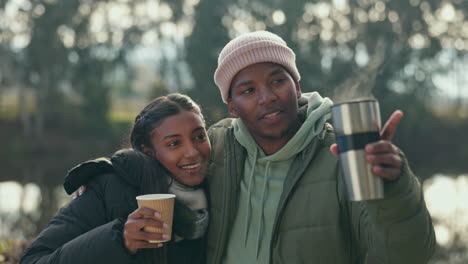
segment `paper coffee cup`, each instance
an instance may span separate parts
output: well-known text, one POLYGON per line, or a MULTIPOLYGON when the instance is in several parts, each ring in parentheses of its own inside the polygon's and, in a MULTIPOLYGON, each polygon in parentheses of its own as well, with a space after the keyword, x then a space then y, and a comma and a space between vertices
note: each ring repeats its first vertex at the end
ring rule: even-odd
POLYGON ((136 197, 139 208, 143 207, 152 209, 160 213, 162 221, 168 225, 167 229, 152 227, 144 227, 144 232, 152 232, 163 233, 168 235, 168 239, 164 240, 151 240, 147 242, 153 243, 157 243, 169 241, 171 240, 172 231, 173 215, 175 195, 173 194, 148 194, 146 195, 141 195, 136 197))

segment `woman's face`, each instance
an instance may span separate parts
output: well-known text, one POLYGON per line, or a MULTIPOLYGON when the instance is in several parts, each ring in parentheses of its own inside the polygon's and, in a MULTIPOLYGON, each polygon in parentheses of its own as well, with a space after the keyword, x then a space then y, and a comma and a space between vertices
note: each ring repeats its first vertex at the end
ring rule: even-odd
POLYGON ((204 179, 208 167, 208 163, 210 156, 211 146, 207 136, 205 126, 199 114, 189 111, 183 111, 177 114, 167 117, 152 131, 151 140, 153 148, 153 154, 160 162, 178 181, 186 185, 193 186, 200 184, 204 179))

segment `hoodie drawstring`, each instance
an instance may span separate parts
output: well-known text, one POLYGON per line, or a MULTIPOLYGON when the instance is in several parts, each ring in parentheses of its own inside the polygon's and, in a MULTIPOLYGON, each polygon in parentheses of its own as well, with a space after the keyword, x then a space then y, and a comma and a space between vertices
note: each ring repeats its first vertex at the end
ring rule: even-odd
POLYGON ((245 247, 247 244, 247 240, 249 228, 250 214, 250 207, 251 193, 251 189, 254 176, 255 169, 258 155, 258 149, 255 149, 253 164, 250 177, 248 184, 248 188, 247 193, 248 193, 246 211, 247 209, 245 221, 244 243, 245 247))
POLYGON ((268 179, 271 162, 272 161, 268 161, 266 165, 263 188, 260 206, 260 212, 258 230, 257 235, 257 239, 256 256, 258 260, 261 242, 261 238, 263 234, 263 218, 264 208, 265 196, 267 188, 268 179))

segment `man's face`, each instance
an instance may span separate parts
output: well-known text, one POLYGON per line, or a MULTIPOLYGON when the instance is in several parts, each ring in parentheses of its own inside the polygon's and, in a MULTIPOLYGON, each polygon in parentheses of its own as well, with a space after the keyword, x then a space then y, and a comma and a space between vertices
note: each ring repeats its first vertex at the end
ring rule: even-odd
POLYGON ((300 87, 298 83, 294 81, 292 77, 285 68, 280 65, 273 63, 257 63, 249 66, 239 71, 233 79, 231 84, 230 97, 228 100, 229 111, 233 117, 240 117, 251 133, 256 140, 263 139, 269 140, 288 139, 292 137, 296 132, 298 120, 297 119, 298 105, 297 100, 301 94, 300 87))

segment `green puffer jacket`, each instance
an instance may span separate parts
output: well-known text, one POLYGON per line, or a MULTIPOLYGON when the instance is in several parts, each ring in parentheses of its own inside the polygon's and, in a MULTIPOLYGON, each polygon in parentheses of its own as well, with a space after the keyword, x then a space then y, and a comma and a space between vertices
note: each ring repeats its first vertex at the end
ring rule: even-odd
MULTIPOLYGON (((130 150, 123 150, 116 153, 110 158, 102 158, 85 162, 70 170, 63 185, 69 195, 83 184, 87 184, 87 191, 64 207, 58 213, 25 251, 19 264, 40 264, 53 263, 57 264, 110 263, 114 264, 147 263, 146 257, 140 249, 137 254, 133 255, 128 252, 124 245, 122 234, 124 225, 129 214, 133 212, 137 207, 136 197, 139 193, 141 178, 146 172, 151 161, 142 159, 145 155, 136 156, 137 152, 130 150)), ((176 243, 168 242, 168 263, 204 263, 203 239, 195 239, 193 240, 186 240, 176 243)))
MULTIPOLYGON (((410 170, 405 159, 402 176, 397 181, 385 184, 385 199, 365 202, 351 202, 346 200, 344 187, 337 158, 330 153, 329 147, 335 140, 331 125, 327 124, 322 133, 312 141, 305 151, 297 155, 287 176, 274 221, 273 232, 270 248, 270 263, 388 263, 396 264, 411 263, 426 263, 433 253, 435 245, 435 236, 430 216, 426 208, 419 182, 410 170)), ((225 119, 212 126, 208 132, 212 146, 212 161, 210 165, 208 175, 211 217, 207 238, 207 263, 212 264, 222 263, 237 210, 241 179, 247 151, 235 140, 232 125, 232 119, 225 119)))

